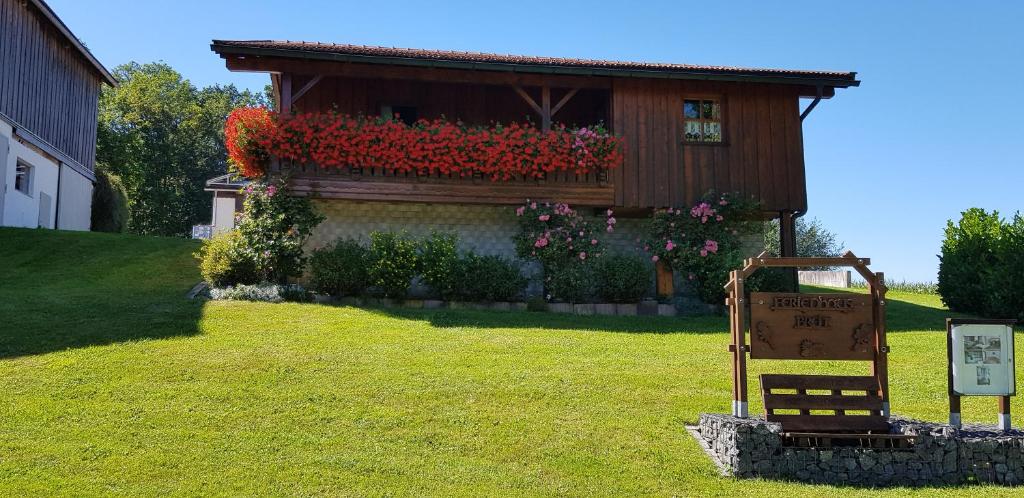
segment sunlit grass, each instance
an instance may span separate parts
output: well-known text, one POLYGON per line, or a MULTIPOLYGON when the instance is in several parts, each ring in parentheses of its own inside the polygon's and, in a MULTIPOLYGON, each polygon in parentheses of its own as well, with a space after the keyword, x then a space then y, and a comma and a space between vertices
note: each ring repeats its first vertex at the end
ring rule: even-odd
MULTIPOLYGON (((0 229, 0 250, 12 264, 0 269, 0 393, 0 495, 252 495, 492 495, 861 496, 868 490, 722 478, 683 427, 704 412, 727 412, 731 403, 727 324, 723 318, 579 317, 541 313, 496 313, 465 311, 368 310, 318 305, 187 301, 183 295, 198 278, 190 254, 196 245, 183 240, 0 229)), ((946 419, 944 312, 935 296, 893 293, 890 298, 892 404, 895 413, 938 421, 946 419)), ((759 372, 862 372, 867 366, 859 363, 753 361, 750 372, 752 413, 761 411, 755 378, 759 372)), ((1010 495, 1003 487, 974 487, 882 490, 879 496, 1010 495)), ((995 421, 995 399, 966 399, 963 416, 970 421, 995 421)), ((1015 397, 1013 411, 1024 414, 1024 405, 1015 397)))

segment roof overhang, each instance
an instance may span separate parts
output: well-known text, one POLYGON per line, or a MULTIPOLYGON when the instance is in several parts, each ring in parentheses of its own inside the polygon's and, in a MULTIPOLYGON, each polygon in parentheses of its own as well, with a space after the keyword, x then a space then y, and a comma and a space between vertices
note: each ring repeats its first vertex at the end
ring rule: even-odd
POLYGON ((808 74, 791 74, 754 69, 726 68, 672 67, 644 69, 569 65, 457 60, 453 59, 368 55, 293 48, 273 48, 253 46, 241 46, 234 42, 214 40, 210 48, 224 58, 245 56, 267 58, 294 59, 401 66, 547 75, 675 79, 783 84, 811 87, 843 88, 860 86, 855 72, 843 73, 808 74))

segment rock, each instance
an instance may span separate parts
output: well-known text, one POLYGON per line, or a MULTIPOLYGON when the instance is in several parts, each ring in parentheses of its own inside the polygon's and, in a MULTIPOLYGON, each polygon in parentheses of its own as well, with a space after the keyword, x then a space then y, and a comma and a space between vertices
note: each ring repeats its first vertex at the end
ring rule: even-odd
POLYGON ((638 315, 645 316, 654 316, 658 314, 658 305, 657 301, 651 300, 645 300, 638 304, 637 311, 638 315))
POLYGON ((494 302, 490 304, 489 309, 495 311, 511 311, 512 307, 511 308, 511 303, 507 302, 494 302))
POLYGON ((209 289, 209 285, 205 281, 201 281, 193 286, 189 292, 185 295, 189 299, 195 299, 199 297, 205 296, 209 289))
POLYGON ((620 316, 636 316, 638 313, 638 305, 634 303, 629 303, 625 304, 616 304, 616 314, 620 316))
POLYGON ((585 304, 575 304, 573 307, 573 312, 578 315, 595 315, 595 305, 593 304, 583 303, 585 304))
POLYGON ((876 463, 876 459, 869 454, 865 454, 860 457, 860 466, 865 470, 869 470, 873 468, 876 463))
POLYGON ((428 299, 423 301, 423 309, 441 309, 445 307, 445 301, 428 299))
POLYGON ((556 313, 572 313, 574 312, 572 303, 548 303, 548 311, 556 313))

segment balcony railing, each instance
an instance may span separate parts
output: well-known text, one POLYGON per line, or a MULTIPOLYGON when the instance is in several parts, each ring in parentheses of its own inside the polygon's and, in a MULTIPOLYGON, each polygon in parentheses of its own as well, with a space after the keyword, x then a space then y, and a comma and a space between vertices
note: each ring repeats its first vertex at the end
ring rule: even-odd
POLYGON ((386 168, 337 167, 323 168, 313 164, 301 164, 276 160, 271 162, 270 175, 286 174, 290 178, 293 192, 318 197, 363 200, 378 200, 491 204, 520 204, 525 198, 566 202, 581 205, 605 206, 613 203, 614 187, 608 170, 579 173, 560 171, 545 174, 543 178, 520 176, 508 180, 494 181, 478 173, 464 176, 456 174, 404 172, 386 168))

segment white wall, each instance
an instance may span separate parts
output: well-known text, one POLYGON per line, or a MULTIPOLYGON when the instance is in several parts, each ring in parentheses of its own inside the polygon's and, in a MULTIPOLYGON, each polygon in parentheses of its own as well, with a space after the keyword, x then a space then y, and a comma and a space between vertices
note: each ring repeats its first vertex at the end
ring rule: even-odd
POLYGON ((233 229, 235 225, 235 219, 234 221, 237 194, 214 191, 212 222, 214 234, 219 234, 227 232, 233 229))
POLYGON ((91 224, 91 207, 93 187, 92 181, 88 179, 67 165, 62 165, 60 169, 60 197, 57 227, 63 230, 89 231, 91 224))
POLYGON ((0 225, 33 228, 39 227, 54 228, 56 220, 56 206, 59 165, 20 143, 12 137, 11 127, 5 123, 0 123, 0 134, 8 139, 9 151, 6 157, 0 157, 4 164, 3 173, 3 185, 4 191, 2 217, 0 225), (30 192, 26 193, 15 190, 15 179, 16 167, 19 159, 32 166, 30 185, 30 192), (43 208, 50 213, 44 221, 39 219, 41 198, 48 205, 43 208), (49 201, 45 201, 48 195, 49 201))

